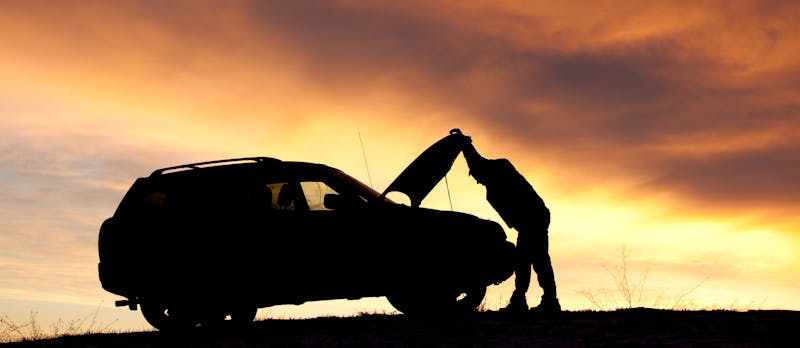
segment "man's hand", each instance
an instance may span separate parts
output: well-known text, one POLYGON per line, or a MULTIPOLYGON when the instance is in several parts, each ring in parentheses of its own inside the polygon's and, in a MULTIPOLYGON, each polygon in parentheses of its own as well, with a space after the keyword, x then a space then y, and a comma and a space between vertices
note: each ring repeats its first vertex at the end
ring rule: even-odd
POLYGON ((452 136, 456 136, 458 140, 459 144, 459 145, 464 146, 471 144, 471 137, 469 136, 463 135, 459 128, 455 128, 450 131, 450 135, 452 136))

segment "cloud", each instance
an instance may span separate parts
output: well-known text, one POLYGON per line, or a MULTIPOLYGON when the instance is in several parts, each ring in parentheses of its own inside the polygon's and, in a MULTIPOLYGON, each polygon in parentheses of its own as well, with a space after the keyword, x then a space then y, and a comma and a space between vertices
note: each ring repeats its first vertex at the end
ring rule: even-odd
POLYGON ((648 184, 654 186, 679 191, 692 196, 690 200, 699 205, 735 205, 749 207, 767 207, 797 209, 800 187, 790 184, 800 176, 800 159, 796 155, 800 150, 800 146, 795 145, 791 147, 779 148, 772 148, 766 151, 750 151, 719 155, 708 158, 686 158, 676 159, 664 164, 661 169, 662 175, 648 184))
MULTIPOLYGON (((8 10, 10 23, 22 27, 22 46, 11 53, 28 52, 21 58, 60 56, 68 70, 48 63, 43 71, 80 84, 61 87, 91 97, 100 86, 110 86, 118 92, 101 99, 119 99, 120 94, 139 96, 144 102, 179 109, 185 122, 196 118, 187 114, 202 108, 206 116, 212 110, 240 123, 249 122, 245 109, 276 109, 270 103, 286 104, 293 94, 301 94, 307 103, 327 107, 338 104, 356 105, 409 95, 406 121, 413 124, 434 116, 453 120, 468 119, 484 126, 488 132, 525 144, 532 151, 565 154, 565 165, 595 166, 596 151, 619 163, 658 161, 652 152, 639 150, 687 135, 716 134, 720 142, 743 138, 756 125, 768 133, 796 120, 797 67, 792 58, 800 47, 794 38, 798 28, 787 14, 796 6, 789 2, 737 2, 733 4, 616 4, 611 2, 577 6, 553 6, 549 3, 503 4, 436 2, 410 4, 300 1, 296 2, 237 2, 230 6, 148 2, 85 5, 82 9, 54 6, 17 9, 18 19, 8 10), (204 95, 203 106, 190 107, 197 95, 204 95), (23 20, 25 11, 37 14, 30 23, 23 20), (290 93, 274 92, 290 85, 290 93), (51 40, 57 29, 62 39, 51 40), (108 19, 116 19, 113 26, 106 25, 108 19)), ((681 164, 681 158, 666 157, 646 169, 660 172, 681 164)), ((774 169, 793 163, 773 162, 774 169)), ((152 109, 143 109, 141 117, 147 118, 152 109)))
POLYGON ((3 265, 0 296, 13 296, 17 293, 65 295, 81 298, 91 297, 97 282, 95 264, 97 260, 96 245, 99 228, 104 219, 110 217, 135 177, 144 176, 160 161, 169 156, 180 157, 173 151, 146 151, 116 140, 110 135, 83 133, 79 130, 53 133, 48 129, 35 128, 27 130, 6 126, 0 130, 0 201, 0 244, 5 248, 0 260, 3 265))
POLYGON ((242 2, 229 6, 139 2, 113 5, 93 4, 83 11, 61 8, 36 8, 37 20, 47 19, 66 36, 60 40, 49 40, 54 33, 16 19, 15 24, 29 29, 27 52, 67 53, 65 60, 79 72, 61 71, 66 83, 78 79, 91 82, 73 90, 91 97, 105 81, 118 90, 106 99, 127 103, 121 94, 143 97, 142 122, 162 117, 154 113, 172 112, 170 129, 200 119, 211 127, 242 130, 269 126, 252 115, 267 112, 280 128, 295 129, 315 120, 309 113, 350 113, 355 124, 378 105, 393 105, 394 110, 377 114, 387 122, 422 123, 434 117, 444 123, 474 125, 476 133, 518 144, 512 158, 546 157, 550 171, 585 171, 599 174, 571 184, 603 185, 598 177, 650 177, 651 188, 676 193, 691 201, 701 198, 716 206, 766 204, 763 198, 775 194, 779 202, 792 204, 796 191, 768 189, 760 180, 767 179, 777 186, 787 185, 798 163, 789 154, 800 142, 788 132, 796 130, 800 78, 793 58, 800 48, 795 36, 799 27, 786 15, 796 6, 789 2, 717 4, 624 4, 602 3, 583 6, 554 6, 545 3, 503 4, 432 2, 406 4, 308 1, 286 2, 242 2), (727 192, 740 192, 743 200, 731 200, 727 192), (90 55, 66 49, 75 44, 90 55), (106 27, 108 17, 118 19, 113 27, 106 27))

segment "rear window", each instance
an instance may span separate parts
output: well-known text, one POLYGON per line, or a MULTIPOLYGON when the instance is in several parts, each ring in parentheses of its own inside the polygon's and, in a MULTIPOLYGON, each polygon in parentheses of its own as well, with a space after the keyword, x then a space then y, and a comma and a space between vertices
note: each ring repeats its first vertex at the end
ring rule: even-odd
POLYGON ((143 216, 166 214, 174 215, 187 214, 201 214, 211 212, 242 212, 254 209, 271 210, 276 197, 267 185, 261 184, 237 182, 225 182, 201 180, 182 181, 172 180, 156 180, 138 179, 124 199, 117 211, 118 216, 143 216))

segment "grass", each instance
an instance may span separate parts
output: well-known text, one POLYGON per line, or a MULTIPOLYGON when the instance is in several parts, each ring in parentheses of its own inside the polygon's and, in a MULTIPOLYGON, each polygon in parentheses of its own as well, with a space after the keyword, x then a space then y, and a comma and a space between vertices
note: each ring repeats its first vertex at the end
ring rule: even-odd
POLYGON ((21 348, 58 346, 66 348, 109 347, 253 347, 276 346, 307 347, 379 346, 384 347, 429 346, 473 346, 484 347, 535 346, 732 346, 763 347, 784 346, 796 336, 795 332, 800 322, 800 312, 784 311, 742 312, 720 311, 676 311, 634 308, 611 311, 567 311, 555 317, 543 316, 532 313, 521 315, 493 311, 460 317, 426 318, 366 313, 358 316, 301 319, 261 320, 246 328, 228 328, 168 333, 155 331, 107 334, 73 335, 8 345, 21 348))
POLYGON ((25 341, 38 340, 68 336, 82 335, 96 333, 106 333, 110 332, 110 327, 116 323, 116 320, 106 323, 99 322, 97 318, 99 311, 99 306, 98 309, 81 318, 69 320, 58 319, 54 322, 44 326, 37 320, 38 312, 31 311, 29 321, 22 323, 16 323, 6 316, 0 317, 0 343, 5 343, 25 341))
POLYGON ((678 310, 716 310, 739 311, 757 310, 763 307, 764 300, 760 303, 753 301, 746 303, 741 303, 736 300, 726 305, 711 307, 698 306, 691 298, 691 294, 699 288, 708 280, 709 275, 690 288, 671 294, 663 293, 654 297, 649 297, 645 295, 648 291, 646 284, 648 277, 648 271, 634 273, 628 262, 628 253, 624 246, 621 251, 619 264, 603 267, 610 276, 614 285, 613 289, 604 288, 598 289, 586 289, 577 291, 586 298, 594 309, 603 311, 641 307, 646 307, 655 309, 678 310))

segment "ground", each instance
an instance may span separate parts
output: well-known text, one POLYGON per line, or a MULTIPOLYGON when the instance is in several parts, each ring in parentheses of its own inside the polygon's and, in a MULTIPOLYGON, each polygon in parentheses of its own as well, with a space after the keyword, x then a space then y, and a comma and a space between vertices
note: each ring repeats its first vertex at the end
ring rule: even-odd
POLYGON ((790 346, 800 327, 800 311, 673 311, 639 308, 613 311, 566 311, 555 317, 542 317, 532 313, 514 316, 496 312, 483 312, 456 318, 417 318, 400 315, 364 315, 355 317, 337 318, 332 317, 300 320, 260 320, 245 328, 220 328, 213 330, 196 330, 176 333, 142 332, 82 335, 6 344, 10 347, 248 347, 271 347, 275 346, 308 347, 368 346, 381 347, 434 346, 461 347, 519 347, 523 346, 614 347, 624 346, 667 347, 763 347, 790 346))

